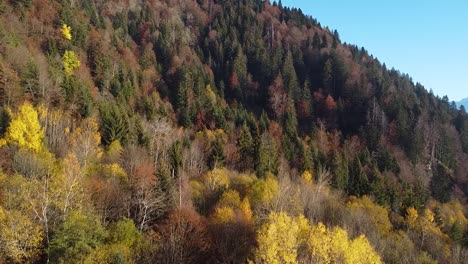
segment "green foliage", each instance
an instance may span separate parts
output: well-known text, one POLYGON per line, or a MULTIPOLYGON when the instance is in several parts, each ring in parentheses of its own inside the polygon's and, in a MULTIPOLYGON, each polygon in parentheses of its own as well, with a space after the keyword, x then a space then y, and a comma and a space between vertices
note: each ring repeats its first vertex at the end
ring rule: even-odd
POLYGON ((364 170, 360 159, 357 155, 351 164, 351 165, 349 173, 349 180, 347 192, 348 194, 360 196, 366 194, 368 194, 370 190, 370 182, 368 176, 364 170))
POLYGON ((380 263, 376 250, 385 262, 434 263, 464 262, 467 249, 459 246, 468 243, 468 225, 461 205, 453 211, 451 197, 466 201, 466 154, 468 150, 468 116, 463 108, 459 110, 445 98, 438 97, 396 70, 390 70, 362 48, 341 42, 338 32, 329 30, 297 9, 266 1, 189 1, 185 7, 169 4, 154 6, 146 1, 121 8, 92 1, 64 2, 14 0, 0 2, 0 36, 2 40, 0 61, 0 146, 0 167, 7 175, 0 174, 0 263, 245 263, 248 259, 268 263, 380 263), (168 121, 167 135, 151 135, 149 127, 156 125, 160 117, 168 121), (188 210, 191 200, 199 212, 188 210), (182 208, 175 202, 180 196, 182 208))
POLYGON ((78 57, 74 51, 66 50, 62 58, 63 62, 65 73, 67 76, 71 76, 73 74, 74 70, 80 67, 81 63, 78 57))
POLYGON ((101 131, 103 142, 108 145, 117 140, 125 144, 129 138, 129 125, 128 116, 120 106, 115 104, 104 104, 101 108, 101 131))
POLYGON ((36 99, 40 92, 39 79, 39 72, 37 64, 33 61, 31 61, 26 65, 26 69, 23 72, 21 76, 21 84, 24 88, 26 94, 27 93, 34 99, 36 99))
POLYGON ((89 213, 81 211, 70 211, 67 216, 50 241, 50 252, 49 252, 51 261, 65 263, 74 263, 83 261, 91 252, 103 243, 106 236, 106 232, 97 218, 93 215, 89 213))
POLYGON ((237 142, 237 146, 238 146, 242 164, 245 168, 249 168, 253 165, 252 162, 252 156, 253 158, 255 144, 253 140, 252 135, 249 128, 246 123, 244 123, 241 128, 239 134, 239 138, 237 142))
POLYGON ((432 196, 441 202, 448 202, 450 199, 452 193, 452 189, 453 185, 452 176, 448 168, 442 164, 436 164, 433 169, 433 176, 430 183, 431 192, 432 196))
POLYGON ((174 142, 169 151, 170 158, 171 168, 174 172, 175 177, 179 176, 179 170, 182 165, 183 157, 183 147, 181 142, 179 141, 175 141, 177 142, 174 142))
POLYGON ((223 148, 222 143, 220 139, 216 139, 211 145, 210 154, 209 152, 208 160, 208 164, 211 169, 212 169, 223 166, 225 159, 224 151, 223 148))
POLYGON ((11 120, 11 118, 7 111, 4 108, 0 108, 0 138, 2 138, 6 132, 8 127, 11 120))

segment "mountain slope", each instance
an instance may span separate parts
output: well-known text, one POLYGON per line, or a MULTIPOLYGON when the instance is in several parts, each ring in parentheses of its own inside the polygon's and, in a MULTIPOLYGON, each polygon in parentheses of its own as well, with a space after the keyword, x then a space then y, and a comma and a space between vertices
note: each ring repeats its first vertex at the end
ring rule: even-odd
POLYGON ((298 10, 258 0, 230 1, 199 0, 107 1, 21 1, 1 2, 0 38, 0 190, 0 244, 0 263, 61 262, 111 263, 117 260, 140 263, 244 263, 250 260, 257 262, 322 262, 338 258, 350 263, 362 260, 391 263, 465 262, 468 222, 466 215, 468 156, 468 116, 443 98, 439 98, 398 70, 387 68, 363 48, 342 42, 337 31, 332 32, 298 10))
POLYGON ((463 105, 466 109, 468 106, 468 98, 466 98, 456 103, 457 107, 459 107, 463 105))

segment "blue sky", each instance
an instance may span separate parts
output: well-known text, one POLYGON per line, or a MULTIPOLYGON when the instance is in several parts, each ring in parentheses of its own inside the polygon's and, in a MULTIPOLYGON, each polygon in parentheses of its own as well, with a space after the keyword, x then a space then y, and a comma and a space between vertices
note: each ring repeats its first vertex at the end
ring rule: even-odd
POLYGON ((327 26, 331 29, 337 29, 342 41, 364 47, 389 68, 393 67, 403 73, 408 73, 415 82, 419 82, 424 85, 427 90, 431 89, 439 96, 448 95, 449 99, 456 101, 468 97, 468 0, 397 0, 389 1, 367 0, 283 0, 282 5, 301 8, 303 12, 317 19, 323 27, 327 26))

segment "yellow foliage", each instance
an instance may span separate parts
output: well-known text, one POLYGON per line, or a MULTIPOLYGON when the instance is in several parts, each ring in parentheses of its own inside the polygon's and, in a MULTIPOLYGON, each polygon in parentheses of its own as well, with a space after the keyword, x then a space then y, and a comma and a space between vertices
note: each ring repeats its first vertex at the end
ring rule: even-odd
POLYGON ((93 250, 86 258, 83 262, 83 264, 102 264, 115 263, 117 258, 122 263, 134 263, 132 256, 132 250, 128 246, 121 244, 113 244, 109 245, 100 246, 93 250))
POLYGON ((253 215, 250 204, 249 200, 247 197, 243 199, 239 206, 239 208, 246 220, 251 221, 253 217, 253 215))
POLYGON ((310 235, 307 243, 307 247, 311 256, 310 257, 312 263, 348 263, 352 264, 377 263, 382 263, 380 256, 376 253, 364 235, 362 235, 353 240, 350 240, 346 231, 338 227, 331 229, 326 228, 321 222, 311 227, 310 235))
POLYGON ((297 253, 299 245, 300 222, 303 220, 293 219, 283 212, 278 213, 274 212, 269 215, 266 223, 261 226, 258 232, 257 243, 258 241, 258 247, 255 252, 255 258, 257 263, 281 264, 286 263, 297 263, 297 253))
POLYGON ((204 187, 202 183, 198 181, 194 180, 193 180, 189 182, 191 183, 190 184, 192 196, 193 199, 201 199, 202 197, 204 187))
POLYGON ((250 192, 252 184, 253 184, 256 179, 255 175, 253 175, 241 174, 233 178, 231 184, 233 188, 244 194, 248 194, 250 192))
POLYGON ((63 37, 68 40, 72 40, 71 27, 66 24, 63 24, 60 31, 61 31, 63 37))
POLYGON ((198 139, 205 139, 209 142, 212 142, 216 140, 217 139, 222 139, 223 143, 227 141, 227 136, 223 129, 217 129, 213 131, 214 130, 205 129, 204 131, 200 131, 195 134, 195 138, 198 139))
POLYGON ((303 181, 306 183, 310 185, 313 184, 313 180, 312 173, 309 171, 307 170, 303 172, 302 177, 303 181))
POLYGON ((407 225, 411 228, 415 228, 417 224, 418 217, 419 217, 418 213, 416 209, 412 207, 409 207, 407 210, 407 215, 405 221, 407 225))
POLYGON ((72 75, 74 70, 78 68, 81 64, 79 59, 75 52, 74 51, 67 50, 64 54, 62 60, 63 58, 63 63, 66 75, 69 76, 71 76, 72 75))
POLYGON ((460 202, 456 201, 451 201, 451 202, 443 204, 440 206, 441 217, 443 221, 446 225, 450 226, 457 222, 463 225, 468 225, 468 220, 465 216, 464 213, 464 209, 460 202))
POLYGON ((119 159, 123 151, 123 148, 119 140, 115 140, 109 145, 107 153, 108 157, 115 160, 119 159))
POLYGON ((256 204, 259 203, 263 204, 271 202, 276 196, 278 194, 279 188, 279 184, 275 177, 273 175, 269 174, 268 174, 265 180, 261 179, 257 180, 253 183, 252 189, 251 196, 252 201, 256 204))
POLYGON ((229 207, 217 207, 215 211, 211 218, 212 222, 216 224, 225 224, 233 221, 234 219, 235 214, 233 209, 229 207))
POLYGON ((123 168, 118 164, 117 163, 113 163, 111 164, 107 164, 103 166, 104 173, 105 173, 107 177, 117 178, 118 179, 122 181, 128 180, 127 179, 127 174, 123 168))
POLYGON ((217 168, 207 173, 204 178, 205 184, 208 188, 209 190, 214 191, 220 189, 225 189, 229 187, 230 181, 229 177, 228 176, 229 171, 226 169, 219 169, 217 168))
POLYGON ((220 207, 226 207, 237 208, 239 207, 241 203, 240 196, 238 192, 234 190, 229 190, 225 192, 224 192, 217 204, 220 207))
POLYGON ((40 125, 37 112, 32 105, 28 103, 24 103, 19 109, 18 113, 10 113, 12 119, 6 132, 4 139, 0 141, 0 146, 5 144, 10 143, 20 146, 19 147, 38 152, 42 149, 43 146, 42 141, 44 137, 44 132, 40 125))
POLYGON ((76 128, 72 133, 70 137, 70 142, 71 148, 73 152, 80 161, 80 163, 86 166, 88 162, 94 159, 99 159, 102 155, 102 150, 100 146, 101 141, 101 137, 99 131, 99 127, 97 121, 93 118, 88 118, 83 121, 80 127, 76 128))
POLYGON ((434 213, 429 209, 425 209, 424 214, 424 220, 429 223, 433 223, 434 221, 434 213))
POLYGON ((206 87, 206 91, 208 96, 210 100, 213 105, 216 104, 216 96, 212 89, 210 85, 207 85, 206 87))
POLYGON ((390 232, 392 228, 392 224, 388 216, 388 210, 381 206, 374 203, 368 196, 364 196, 360 198, 355 197, 351 196, 347 204, 348 207, 355 210, 362 210, 369 215, 371 220, 374 224, 377 229, 382 235, 386 235, 390 232))
POLYGON ((354 264, 358 264, 362 263, 363 264, 382 263, 380 256, 376 253, 371 245, 364 235, 360 235, 352 241, 349 245, 348 249, 344 253, 344 258, 346 263, 354 264))
POLYGON ((6 211, 4 214, 4 219, 0 223, 0 237, 1 253, 3 254, 14 263, 34 263, 40 255, 42 247, 43 230, 40 225, 34 222, 27 216, 18 211, 6 211))

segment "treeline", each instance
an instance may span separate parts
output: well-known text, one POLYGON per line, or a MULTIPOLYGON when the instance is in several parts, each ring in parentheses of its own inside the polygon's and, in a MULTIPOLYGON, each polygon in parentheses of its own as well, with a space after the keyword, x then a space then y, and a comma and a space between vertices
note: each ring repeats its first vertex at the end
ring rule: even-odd
POLYGON ((231 1, 126 1, 0 1, 0 166, 0 262, 105 263, 411 263, 465 263, 468 256, 468 222, 466 215, 468 156, 468 117, 464 108, 458 109, 446 97, 440 98, 395 69, 388 69, 364 49, 342 42, 337 31, 331 31, 297 9, 255 0, 231 1))

